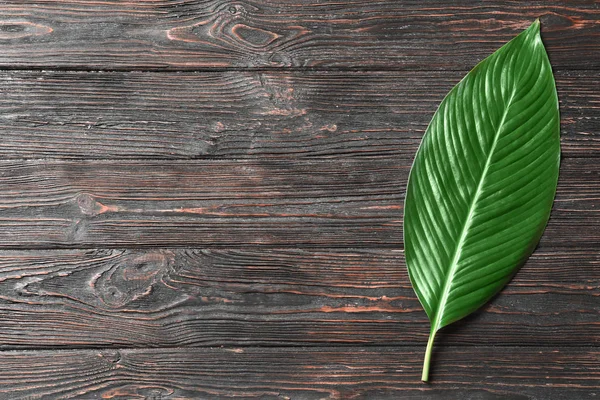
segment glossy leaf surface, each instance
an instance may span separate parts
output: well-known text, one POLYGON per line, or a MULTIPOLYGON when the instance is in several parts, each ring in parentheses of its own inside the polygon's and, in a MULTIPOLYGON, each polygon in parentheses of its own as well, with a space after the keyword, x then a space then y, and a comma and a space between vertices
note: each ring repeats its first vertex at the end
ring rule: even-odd
POLYGON ((547 223, 556 189, 560 157, 558 100, 550 64, 539 34, 539 22, 536 21, 527 29, 479 64, 454 87, 439 106, 424 136, 410 173, 405 203, 404 228, 405 255, 412 285, 431 322, 431 332, 425 358, 423 380, 428 380, 429 362, 435 333, 441 328, 468 315, 484 304, 506 284, 535 248, 547 223))

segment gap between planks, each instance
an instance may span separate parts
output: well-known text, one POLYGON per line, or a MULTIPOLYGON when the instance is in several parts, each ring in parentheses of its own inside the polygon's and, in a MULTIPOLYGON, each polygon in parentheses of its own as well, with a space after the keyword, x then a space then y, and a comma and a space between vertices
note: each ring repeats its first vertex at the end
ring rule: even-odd
MULTIPOLYGON (((378 66, 368 67, 323 67, 319 66, 309 67, 216 67, 198 68, 196 67, 188 69, 184 68, 175 69, 165 68, 140 68, 122 67, 101 68, 63 67, 57 68, 51 65, 47 66, 27 66, 25 67, 16 65, 14 66, 0 66, 0 72, 33 72, 56 73, 70 72, 93 73, 144 73, 153 74, 202 73, 219 73, 234 72, 257 73, 306 73, 329 72, 335 73, 388 72, 422 73, 459 72, 468 73, 471 69, 462 67, 455 68, 433 69, 421 69, 382 67, 378 66)), ((584 67, 580 68, 576 67, 561 67, 552 69, 554 74, 572 72, 595 72, 600 71, 600 67, 596 68, 584 67)), ((473 68, 474 66, 483 59, 479 60, 474 60, 473 68)))

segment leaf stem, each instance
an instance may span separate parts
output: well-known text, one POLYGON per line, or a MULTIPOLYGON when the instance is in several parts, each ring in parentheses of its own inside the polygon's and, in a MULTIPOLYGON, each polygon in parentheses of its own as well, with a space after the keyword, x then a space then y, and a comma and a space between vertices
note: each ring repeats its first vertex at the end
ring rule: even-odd
POLYGON ((429 378, 429 372, 430 362, 433 346, 434 340, 437 330, 432 329, 429 338, 425 354, 422 374, 422 378, 421 379, 423 382, 427 382, 429 378))

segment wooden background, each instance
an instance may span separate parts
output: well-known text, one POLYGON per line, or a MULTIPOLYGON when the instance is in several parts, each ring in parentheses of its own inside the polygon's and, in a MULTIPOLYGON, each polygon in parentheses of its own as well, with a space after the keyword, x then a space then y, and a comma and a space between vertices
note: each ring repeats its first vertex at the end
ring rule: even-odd
POLYGON ((122 1, 104 0, 1 1, 0 6, 0 399, 17 399, 397 399, 584 399, 600 397, 600 145, 600 5, 592 0, 473 1, 171 0, 122 1), (537 250, 510 285, 481 311, 442 331, 436 343, 430 384, 420 383, 421 363, 430 326, 408 282, 402 250, 402 207, 408 170, 425 127, 442 98, 471 67, 529 25, 537 16, 541 18, 543 37, 554 67, 561 107, 563 161, 557 196, 550 223, 537 250))

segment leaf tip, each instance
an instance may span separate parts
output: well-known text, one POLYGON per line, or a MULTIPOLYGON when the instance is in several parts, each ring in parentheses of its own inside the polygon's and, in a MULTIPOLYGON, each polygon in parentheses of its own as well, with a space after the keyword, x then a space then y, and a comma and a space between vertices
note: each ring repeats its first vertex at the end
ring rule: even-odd
POLYGON ((532 43, 534 43, 541 42, 541 38, 540 27, 541 26, 539 18, 536 18, 532 24, 526 29, 523 31, 522 35, 533 39, 532 43))

